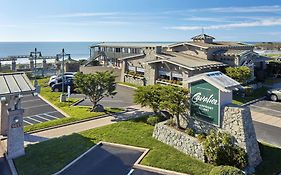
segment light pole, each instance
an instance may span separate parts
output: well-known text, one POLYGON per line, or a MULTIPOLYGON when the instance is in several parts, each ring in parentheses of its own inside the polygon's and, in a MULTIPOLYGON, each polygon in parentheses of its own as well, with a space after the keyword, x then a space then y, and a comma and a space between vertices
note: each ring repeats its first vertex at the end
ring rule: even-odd
POLYGON ((36 76, 36 71, 37 67, 36 66, 36 60, 38 57, 42 57, 42 56, 41 52, 38 52, 37 49, 36 47, 34 52, 30 52, 30 58, 33 59, 34 59, 34 70, 33 68, 35 80, 34 81, 34 86, 35 88, 39 85, 38 84, 36 76))
POLYGON ((64 102, 66 101, 66 97, 64 91, 65 87, 64 86, 65 81, 64 70, 64 59, 66 55, 70 60, 70 54, 66 54, 64 48, 63 48, 61 53, 59 54, 57 54, 57 58, 60 59, 58 58, 62 58, 61 74, 62 78, 62 93, 60 97, 60 102, 64 102))

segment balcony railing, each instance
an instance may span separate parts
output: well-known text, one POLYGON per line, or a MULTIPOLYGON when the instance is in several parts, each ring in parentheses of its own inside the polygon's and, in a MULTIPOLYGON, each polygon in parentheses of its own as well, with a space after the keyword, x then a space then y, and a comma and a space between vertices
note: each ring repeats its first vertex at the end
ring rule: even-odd
POLYGON ((156 82, 156 84, 170 85, 182 87, 182 82, 181 81, 173 80, 161 79, 157 79, 156 82))

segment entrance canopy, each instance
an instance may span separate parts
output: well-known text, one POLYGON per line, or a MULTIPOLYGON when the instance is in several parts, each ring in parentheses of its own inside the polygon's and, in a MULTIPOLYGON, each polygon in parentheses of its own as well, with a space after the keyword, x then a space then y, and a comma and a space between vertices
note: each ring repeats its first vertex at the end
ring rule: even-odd
POLYGON ((0 97, 4 97, 8 95, 15 95, 22 94, 20 95, 30 94, 35 92, 35 89, 28 78, 25 74, 26 73, 7 73, 1 74, 0 72, 0 97))

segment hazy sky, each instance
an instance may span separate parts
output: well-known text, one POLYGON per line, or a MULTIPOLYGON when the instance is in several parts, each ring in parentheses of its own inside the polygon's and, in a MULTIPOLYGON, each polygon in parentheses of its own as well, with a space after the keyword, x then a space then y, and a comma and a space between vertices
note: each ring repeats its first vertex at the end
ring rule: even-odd
POLYGON ((193 36, 202 32, 203 26, 205 33, 212 35, 218 40, 247 41, 281 41, 281 0, 173 0, 0 0, 0 41, 177 41, 188 40, 193 36))

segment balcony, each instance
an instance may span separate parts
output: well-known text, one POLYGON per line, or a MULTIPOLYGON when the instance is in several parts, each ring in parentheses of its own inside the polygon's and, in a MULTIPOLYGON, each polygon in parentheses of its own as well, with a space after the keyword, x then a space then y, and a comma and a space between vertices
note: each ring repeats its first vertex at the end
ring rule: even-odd
POLYGON ((161 79, 160 78, 156 80, 156 84, 170 85, 182 87, 182 81, 175 80, 161 79))

